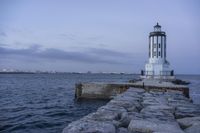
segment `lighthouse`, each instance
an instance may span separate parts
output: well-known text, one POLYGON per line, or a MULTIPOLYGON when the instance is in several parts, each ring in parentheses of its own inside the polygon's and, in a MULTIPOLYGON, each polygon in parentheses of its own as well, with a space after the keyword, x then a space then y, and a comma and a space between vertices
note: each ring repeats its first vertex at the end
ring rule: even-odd
POLYGON ((154 31, 149 33, 149 47, 148 54, 149 58, 147 63, 145 65, 145 72, 143 69, 141 72, 142 78, 146 78, 161 79, 174 79, 174 71, 170 69, 170 63, 167 61, 166 56, 167 58, 166 41, 166 34, 165 32, 161 30, 161 26, 157 23, 154 27, 154 31))

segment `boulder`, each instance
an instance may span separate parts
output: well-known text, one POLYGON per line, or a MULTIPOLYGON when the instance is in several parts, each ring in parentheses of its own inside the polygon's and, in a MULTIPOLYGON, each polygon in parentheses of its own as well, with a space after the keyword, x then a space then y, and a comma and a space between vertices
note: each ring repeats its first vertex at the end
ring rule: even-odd
POLYGON ((175 121, 174 116, 173 114, 167 111, 161 110, 156 111, 156 110, 153 111, 149 110, 142 110, 141 113, 143 117, 143 118, 148 119, 157 119, 161 121, 175 121))
POLYGON ((184 105, 176 107, 175 115, 176 119, 178 119, 186 117, 195 117, 200 116, 200 106, 197 106, 193 104, 187 105, 187 103, 184 107, 184 105))
POLYGON ((134 106, 134 102, 130 100, 122 99, 124 100, 112 100, 108 103, 110 104, 120 106, 125 108, 126 109, 131 107, 134 106))
POLYGON ((120 114, 121 113, 126 112, 126 109, 121 106, 116 105, 109 102, 107 105, 101 107, 96 111, 109 111, 116 112, 120 114))
POLYGON ((195 124, 188 128, 184 130, 185 132, 186 133, 200 133, 200 122, 199 124, 195 124))
POLYGON ((97 111, 97 112, 89 114, 90 115, 85 116, 86 119, 97 121, 111 121, 112 122, 114 120, 118 120, 120 117, 119 113, 115 112, 107 111, 97 111))
POLYGON ((141 104, 145 107, 151 105, 160 105, 160 103, 154 99, 143 99, 143 102, 141 104))
POLYGON ((188 117, 180 119, 177 119, 177 121, 181 127, 182 128, 184 129, 196 124, 197 126, 199 124, 200 126, 200 116, 198 117, 188 117))
POLYGON ((180 128, 178 124, 175 122, 165 122, 150 120, 143 119, 139 120, 136 120, 132 119, 128 127, 128 130, 132 132, 134 132, 149 133, 156 132, 177 133, 184 133, 180 128))
POLYGON ((174 113, 175 109, 176 108, 166 105, 150 105, 152 106, 147 106, 147 107, 143 109, 148 110, 154 111, 152 110, 156 111, 161 110, 168 111, 172 113, 174 113))
POLYGON ((119 128, 116 133, 132 133, 130 132, 129 132, 127 128, 119 128))
POLYGON ((127 112, 123 107, 111 105, 107 105, 100 107, 97 111, 88 115, 83 118, 96 121, 107 121, 112 122, 112 121, 121 119, 121 117, 122 113, 127 112))
POLYGON ((133 92, 140 93, 141 94, 145 92, 145 90, 141 88, 138 88, 130 87, 127 92, 133 92))
POLYGON ((115 133, 116 131, 115 127, 114 126, 112 123, 103 122, 99 122, 90 120, 84 121, 86 120, 81 120, 73 122, 70 124, 65 128, 64 129, 62 133, 115 133))

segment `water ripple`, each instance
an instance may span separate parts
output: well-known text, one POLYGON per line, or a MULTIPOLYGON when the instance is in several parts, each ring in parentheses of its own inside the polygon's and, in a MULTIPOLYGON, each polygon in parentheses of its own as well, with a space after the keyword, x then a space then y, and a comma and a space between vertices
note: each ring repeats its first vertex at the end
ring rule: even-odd
MULTIPOLYGON (((95 111, 98 107, 103 105, 109 101, 93 100, 84 100, 78 102, 74 101, 74 84, 78 82, 92 82, 90 81, 99 82, 112 82, 121 81, 119 82, 127 81, 134 78, 136 75, 104 74, 41 74, 1 74, 0 77, 0 127, 0 132, 5 133, 57 133, 61 132, 64 127, 71 122, 78 119, 91 112, 95 111)), ((192 78, 191 93, 196 103, 199 99, 200 90, 196 86, 200 87, 200 76, 196 77, 187 77, 182 76, 181 78, 191 80, 192 78)))

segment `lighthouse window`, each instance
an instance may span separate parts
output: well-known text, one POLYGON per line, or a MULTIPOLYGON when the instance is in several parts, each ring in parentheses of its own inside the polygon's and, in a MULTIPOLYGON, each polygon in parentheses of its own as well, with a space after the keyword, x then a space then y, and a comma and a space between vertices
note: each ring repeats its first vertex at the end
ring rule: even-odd
POLYGON ((159 49, 160 47, 160 42, 159 44, 159 49))
POLYGON ((155 55, 153 56, 156 56, 156 52, 152 53, 155 55))
POLYGON ((154 48, 156 48, 156 44, 154 44, 154 48))

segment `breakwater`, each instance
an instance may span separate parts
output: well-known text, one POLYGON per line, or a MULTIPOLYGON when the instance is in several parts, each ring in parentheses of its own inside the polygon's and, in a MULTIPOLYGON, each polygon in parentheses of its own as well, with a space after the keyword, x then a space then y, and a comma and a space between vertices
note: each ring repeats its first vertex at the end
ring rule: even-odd
MULTIPOLYGON (((151 82, 146 81, 144 82, 138 82, 135 84, 116 84, 105 96, 113 99, 104 106, 100 107, 97 111, 86 116, 77 121, 70 123, 63 131, 63 133, 90 133, 94 132, 105 133, 126 133, 130 132, 135 133, 154 133, 152 132, 161 133, 185 133, 183 132, 192 133, 198 133, 200 130, 200 106, 193 104, 191 100, 188 97, 189 91, 186 86, 181 86, 173 85, 170 83, 159 82, 155 81, 151 82), (139 85, 140 88, 137 88, 136 85, 139 85)), ((111 85, 104 84, 100 83, 100 87, 98 83, 95 89, 95 83, 93 83, 91 88, 90 84, 79 86, 82 90, 78 92, 76 91, 79 95, 76 94, 77 97, 82 98, 86 98, 86 96, 90 98, 103 98, 101 96, 111 85), (94 97, 90 97, 93 93, 94 97)))
POLYGON ((121 82, 113 83, 96 82, 88 83, 82 83, 76 84, 75 93, 75 98, 78 99, 85 99, 83 98, 90 99, 111 99, 118 94, 120 94, 128 89, 128 88, 133 87, 138 88, 142 88, 146 91, 154 90, 155 91, 164 91, 162 92, 171 91, 176 91, 181 92, 184 96, 189 97, 189 89, 187 86, 183 85, 177 85, 170 82, 165 81, 151 80, 142 80, 144 81, 139 81, 131 83, 119 83, 121 82))

